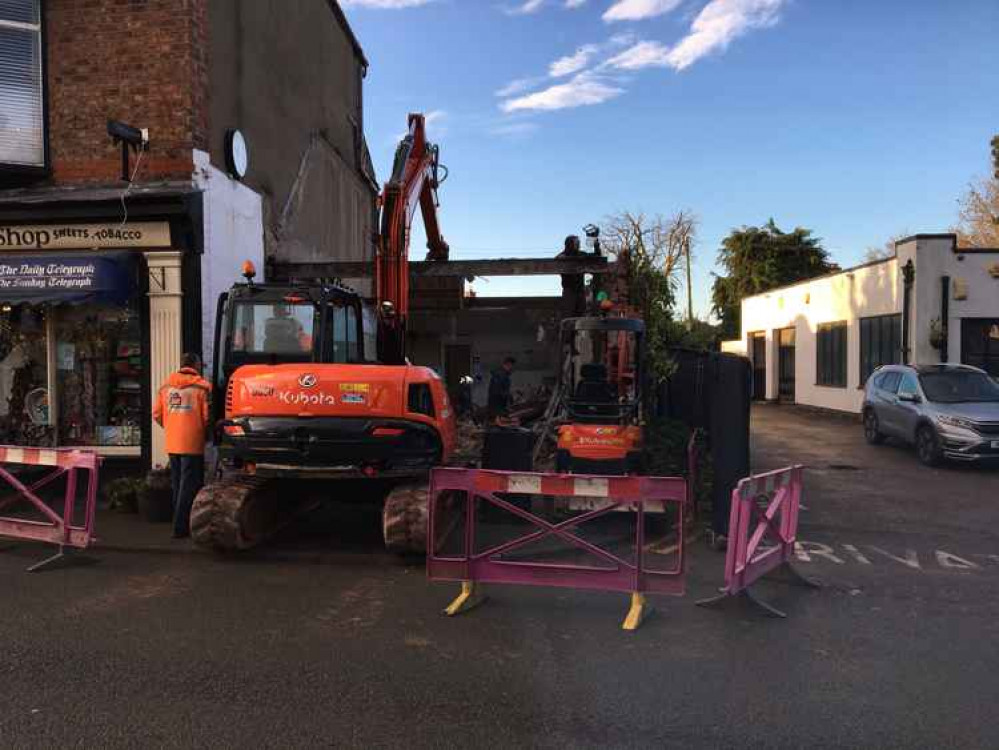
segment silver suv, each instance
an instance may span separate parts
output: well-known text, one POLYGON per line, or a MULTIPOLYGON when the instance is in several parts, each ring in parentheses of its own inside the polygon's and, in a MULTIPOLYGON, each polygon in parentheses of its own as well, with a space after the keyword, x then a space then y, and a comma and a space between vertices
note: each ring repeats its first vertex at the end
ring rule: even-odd
POLYGON ((945 458, 967 461, 999 459, 999 384, 980 369, 964 365, 941 364, 923 366, 891 365, 878 368, 867 381, 863 410, 864 435, 870 444, 879 444, 887 437, 896 438, 915 445, 918 457, 923 464, 932 465, 945 458))

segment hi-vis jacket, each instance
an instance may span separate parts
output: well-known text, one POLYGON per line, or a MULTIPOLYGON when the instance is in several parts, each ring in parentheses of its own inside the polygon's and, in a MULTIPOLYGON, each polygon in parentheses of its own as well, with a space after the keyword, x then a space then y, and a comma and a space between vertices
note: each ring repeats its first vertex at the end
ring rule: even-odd
POLYGON ((153 407, 153 417, 166 431, 166 450, 167 454, 199 455, 204 453, 206 431, 210 416, 211 385, 192 368, 183 368, 177 372, 173 373, 160 389, 153 407))

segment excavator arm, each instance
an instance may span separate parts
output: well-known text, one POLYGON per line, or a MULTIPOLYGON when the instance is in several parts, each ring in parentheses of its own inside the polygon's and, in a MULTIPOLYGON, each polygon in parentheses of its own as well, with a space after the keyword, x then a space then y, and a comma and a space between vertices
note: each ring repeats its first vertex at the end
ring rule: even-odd
POLYGON ((428 260, 448 260, 449 248, 441 235, 437 212, 437 189, 441 181, 438 147, 427 141, 425 117, 421 114, 409 114, 409 133, 397 148, 391 179, 386 183, 380 196, 381 222, 376 258, 376 287, 378 306, 378 359, 387 364, 405 363, 406 327, 409 309, 409 282, 408 255, 412 220, 419 206, 428 240, 428 260))

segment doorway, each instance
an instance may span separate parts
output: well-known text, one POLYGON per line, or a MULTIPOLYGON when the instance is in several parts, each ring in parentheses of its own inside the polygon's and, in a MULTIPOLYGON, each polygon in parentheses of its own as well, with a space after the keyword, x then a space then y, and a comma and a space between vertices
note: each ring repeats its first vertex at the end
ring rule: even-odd
POLYGON ((796 332, 795 328, 785 328, 776 330, 775 335, 778 351, 778 400, 782 402, 795 403, 795 358, 796 332))
POLYGON ((445 344, 444 349, 444 373, 446 386, 450 400, 455 404, 459 403, 460 383, 462 378, 471 375, 471 344, 445 344))
POLYGON ((961 363, 981 368, 994 377, 999 377, 999 318, 964 318, 961 325, 961 363))
POLYGON ((766 353, 766 332, 751 332, 749 336, 749 344, 748 348, 752 365, 753 382, 752 389, 752 399, 757 400, 766 400, 766 374, 767 370, 766 353))

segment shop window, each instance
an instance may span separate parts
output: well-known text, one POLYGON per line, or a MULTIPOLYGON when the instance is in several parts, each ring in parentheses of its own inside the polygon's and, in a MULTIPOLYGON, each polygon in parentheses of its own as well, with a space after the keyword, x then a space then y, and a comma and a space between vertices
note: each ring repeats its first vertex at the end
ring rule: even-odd
POLYGON ((901 363, 901 314, 864 318, 860 320, 860 383, 865 384, 868 378, 878 366, 901 363))
POLYGON ((54 438, 49 399, 49 369, 48 321, 45 308, 23 304, 14 306, 4 304, 0 310, 0 444, 51 446, 54 438))
POLYGON ((846 322, 819 324, 817 335, 817 384, 822 386, 841 387, 846 387, 847 359, 847 326, 846 322))
POLYGON ((0 165, 20 167, 45 167, 45 147, 41 13, 40 0, 3 0, 0 4, 0 165))
POLYGON ((57 401, 56 419, 59 446, 141 446, 141 426, 145 420, 141 395, 142 383, 145 377, 141 352, 141 333, 138 311, 132 306, 105 306, 89 304, 76 306, 60 306, 52 313, 55 323, 54 349, 57 401))

